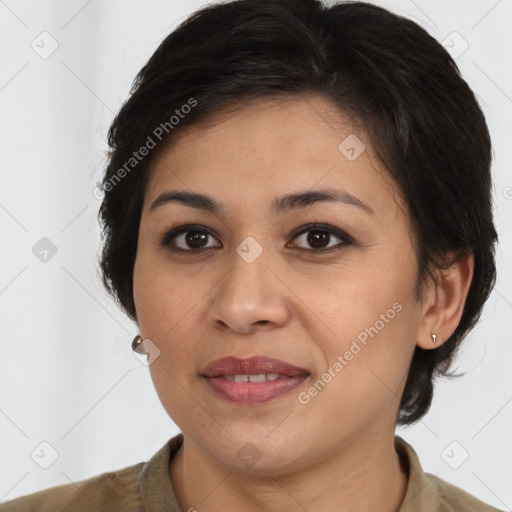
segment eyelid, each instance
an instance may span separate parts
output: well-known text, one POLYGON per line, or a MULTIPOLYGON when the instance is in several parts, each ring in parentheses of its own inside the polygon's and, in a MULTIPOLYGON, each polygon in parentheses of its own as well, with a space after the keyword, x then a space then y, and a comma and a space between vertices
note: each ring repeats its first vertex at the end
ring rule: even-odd
MULTIPOLYGON (((353 239, 342 230, 332 225, 325 222, 313 222, 302 225, 287 236, 293 240, 303 233, 316 230, 326 232, 340 239, 342 242, 334 246, 322 249, 314 249, 302 248, 303 251, 320 254, 330 252, 341 248, 346 245, 355 243, 353 239)), ((210 229, 200 224, 183 224, 175 227, 166 232, 160 237, 159 244, 165 246, 169 246, 170 242, 178 236, 189 231, 197 231, 206 233, 214 238, 218 240, 218 236, 210 229)), ((203 249, 182 249, 174 247, 170 249, 175 252, 190 253, 200 253, 212 248, 208 247, 203 249)))
MULTIPOLYGON (((192 231, 198 231, 205 232, 214 237, 214 238, 218 238, 216 234, 210 229, 202 225, 198 224, 183 224, 175 227, 165 232, 163 236, 160 237, 159 243, 165 246, 170 244, 171 240, 180 235, 187 232, 192 231)), ((200 252, 200 250, 190 250, 180 250, 185 252, 200 252)), ((175 250, 180 251, 179 249, 174 248, 175 250)))
POLYGON ((354 243, 354 240, 347 234, 342 230, 332 225, 325 222, 315 222, 311 223, 308 223, 299 227, 289 235, 292 239, 305 232, 317 230, 327 232, 339 238, 346 243, 354 243))

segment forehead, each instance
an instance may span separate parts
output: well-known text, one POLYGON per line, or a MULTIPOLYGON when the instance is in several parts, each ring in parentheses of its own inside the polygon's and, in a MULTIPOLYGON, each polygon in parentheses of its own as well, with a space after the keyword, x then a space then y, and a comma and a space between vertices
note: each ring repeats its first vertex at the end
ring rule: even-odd
POLYGON ((172 189, 206 191, 210 195, 223 198, 235 208, 239 208, 243 202, 270 202, 270 198, 297 190, 313 190, 336 186, 358 197, 367 204, 374 203, 377 207, 390 208, 389 199, 397 200, 396 191, 384 168, 373 155, 367 136, 362 130, 356 128, 350 118, 338 109, 327 99, 313 96, 286 99, 274 98, 253 101, 240 108, 227 108, 196 125, 186 127, 160 151, 151 166, 151 174, 146 192, 145 209, 163 190, 172 189))

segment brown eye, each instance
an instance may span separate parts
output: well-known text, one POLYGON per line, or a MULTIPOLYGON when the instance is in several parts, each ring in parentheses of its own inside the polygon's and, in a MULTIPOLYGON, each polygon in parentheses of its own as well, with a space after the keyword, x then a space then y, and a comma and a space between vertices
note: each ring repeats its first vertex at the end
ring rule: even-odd
POLYGON ((208 243, 210 239, 214 239, 213 235, 204 229, 198 226, 180 226, 165 234, 160 243, 165 246, 169 246, 172 250, 188 252, 197 252, 219 246, 217 245, 209 245, 208 243))
POLYGON ((294 239, 303 240, 301 241, 305 244, 310 246, 305 248, 310 251, 318 252, 334 250, 338 250, 351 243, 351 239, 344 233, 335 227, 328 224, 314 224, 302 227, 302 230, 295 234, 294 239), (329 245, 333 237, 338 239, 340 242, 329 245))
POLYGON ((184 250, 191 249, 202 249, 207 247, 207 243, 210 236, 207 232, 193 231, 188 231, 179 236, 175 238, 176 244, 179 248, 184 250), (184 246, 180 247, 179 244, 180 239, 183 235, 182 241, 184 246))
MULTIPOLYGON (((164 246, 168 246, 170 250, 185 252, 199 252, 217 247, 223 247, 220 243, 211 245, 214 240, 219 240, 203 227, 198 225, 188 225, 177 227, 165 234, 160 240, 160 244, 164 246)), ((340 230, 328 224, 319 224, 317 223, 304 226, 291 238, 302 240, 303 244, 309 245, 309 247, 304 247, 305 250, 319 253, 342 249, 343 247, 352 243, 351 238, 340 230), (335 238, 339 240, 337 243, 331 244, 335 238)), ((291 244, 292 247, 297 247, 297 244, 291 244)))
POLYGON ((313 230, 308 232, 307 241, 313 248, 318 249, 322 249, 326 247, 326 245, 330 240, 332 235, 324 231, 317 230, 313 230))

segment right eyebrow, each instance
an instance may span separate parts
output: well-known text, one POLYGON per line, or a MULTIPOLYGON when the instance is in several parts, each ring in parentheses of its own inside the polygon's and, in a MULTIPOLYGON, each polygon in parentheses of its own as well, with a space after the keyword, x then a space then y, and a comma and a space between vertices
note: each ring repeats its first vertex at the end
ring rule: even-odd
MULTIPOLYGON (((337 189, 326 189, 315 191, 303 191, 285 195, 274 200, 270 209, 274 215, 282 215, 292 210, 308 207, 316 203, 325 201, 338 202, 359 208, 368 213, 374 214, 373 210, 361 200, 355 196, 343 190, 337 189)), ((223 204, 211 197, 202 194, 185 191, 166 191, 159 195, 157 199, 150 206, 150 212, 170 203, 179 203, 192 208, 216 214, 221 214, 225 211, 223 204)))

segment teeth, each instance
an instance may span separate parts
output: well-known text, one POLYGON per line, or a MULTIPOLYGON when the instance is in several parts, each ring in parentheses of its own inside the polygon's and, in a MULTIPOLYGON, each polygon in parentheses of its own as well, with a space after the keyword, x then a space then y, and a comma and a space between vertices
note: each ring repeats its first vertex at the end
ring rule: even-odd
POLYGON ((267 373, 265 374, 243 375, 224 375, 223 377, 227 380, 237 382, 250 382, 254 383, 277 380, 279 377, 279 373, 267 373))
POLYGON ((249 376, 249 382, 255 383, 256 382, 263 382, 267 379, 266 378, 265 374, 255 374, 249 376))

